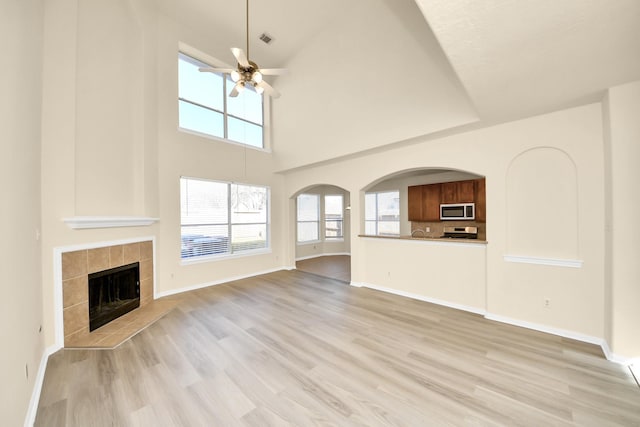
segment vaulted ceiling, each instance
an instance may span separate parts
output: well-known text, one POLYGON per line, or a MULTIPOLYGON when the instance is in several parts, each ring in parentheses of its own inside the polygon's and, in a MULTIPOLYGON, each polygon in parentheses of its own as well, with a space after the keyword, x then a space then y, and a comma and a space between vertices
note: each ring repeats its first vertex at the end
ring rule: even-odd
MULTIPOLYGON (((640 79, 640 0, 250 0, 250 58, 263 67, 287 67, 291 73, 271 81, 284 95, 274 103, 274 152, 281 170, 302 166, 458 129, 508 121, 601 100, 607 88, 640 79), (268 46, 258 39, 264 31, 274 40, 268 46)), ((227 47, 245 47, 245 0, 156 0, 160 11, 180 23, 215 41, 211 54, 230 65, 235 62, 227 47)))
MULTIPOLYGON (((459 79, 482 119, 498 119, 508 116, 523 116, 565 107, 600 97, 603 89, 640 78, 640 0, 414 0, 425 18, 422 25, 428 25, 452 66, 452 79, 459 79)), ((284 66, 305 48, 308 43, 329 27, 347 22, 356 15, 368 15, 377 3, 364 0, 250 0, 250 41, 253 58, 266 67, 284 66), (273 42, 267 46, 257 38, 264 32, 273 37, 273 42)), ((245 2, 241 0, 159 0, 161 9, 183 22, 211 32, 212 37, 225 32, 241 47, 245 45, 245 2)), ((380 64, 391 72, 411 72, 412 58, 406 58, 406 63, 380 64)), ((425 38, 425 32, 410 22, 407 29, 419 37, 425 38)), ((392 0, 383 1, 391 11, 401 11, 395 4, 406 3, 392 0)), ((355 51, 353 68, 344 72, 357 72, 357 54, 355 51)), ((333 53, 328 51, 322 60, 331 63, 333 53)), ((428 45, 434 41, 423 39, 421 43, 428 45)), ((373 19, 369 24, 375 27, 378 23, 373 19)), ((233 62, 230 56, 222 59, 233 62)), ((338 52, 342 46, 333 46, 338 52)))

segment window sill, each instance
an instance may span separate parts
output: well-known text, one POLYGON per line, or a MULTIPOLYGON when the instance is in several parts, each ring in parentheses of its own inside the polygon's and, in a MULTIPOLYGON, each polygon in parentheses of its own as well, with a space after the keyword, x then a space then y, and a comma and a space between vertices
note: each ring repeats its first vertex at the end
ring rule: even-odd
POLYGON ((261 249, 239 253, 231 254, 212 255, 180 259, 180 265, 183 266, 212 262, 219 261, 225 261, 235 259, 248 257, 268 254, 272 253, 271 247, 266 249, 261 249))
POLYGON ((301 246, 317 244, 324 243, 320 240, 315 240, 313 241, 308 241, 300 242, 296 242, 297 246, 301 246))
POLYGON ((229 144, 237 146, 267 153, 271 153, 270 149, 262 147, 258 147, 251 145, 227 139, 204 133, 185 128, 179 127, 177 131, 192 135, 215 141, 229 144))

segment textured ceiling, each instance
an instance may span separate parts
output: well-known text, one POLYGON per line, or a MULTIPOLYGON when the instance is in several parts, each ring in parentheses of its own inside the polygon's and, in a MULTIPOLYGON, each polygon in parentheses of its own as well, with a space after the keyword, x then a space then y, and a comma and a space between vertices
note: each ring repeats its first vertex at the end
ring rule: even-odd
MULTIPOLYGON (((380 74, 396 72, 420 75, 414 66, 434 51, 432 45, 437 43, 444 54, 432 59, 434 63, 447 59, 448 79, 466 92, 467 102, 480 121, 491 122, 510 120, 600 100, 606 88, 640 79, 640 0, 414 0, 425 19, 398 15, 395 19, 405 20, 405 30, 422 48, 414 49, 416 60, 409 55, 398 63, 380 63, 380 69, 360 70, 359 65, 371 62, 369 56, 354 51, 349 62, 345 62, 345 46, 350 46, 353 35, 343 29, 366 18, 371 42, 387 46, 395 43, 383 28, 387 19, 380 9, 392 14, 410 8, 397 6, 398 0, 369 1, 365 0, 250 0, 251 58, 264 67, 290 66, 294 68, 288 79, 295 79, 297 57, 305 55, 305 47, 321 45, 323 37, 331 41, 321 55, 315 54, 318 63, 338 65, 343 70, 380 74), (273 43, 267 46, 257 39, 263 31, 274 37, 273 43)), ((160 10, 173 19, 224 45, 245 46, 245 2, 241 0, 157 0, 160 10)), ((436 80, 418 79, 425 93, 438 93, 440 83, 436 80)), ((221 60, 232 63, 233 59, 225 47, 221 60)), ((406 48, 396 41, 399 51, 406 48)))
POLYGON ((566 107, 601 98, 603 89, 640 78, 640 0, 416 0, 482 119, 505 119, 511 116, 525 116, 566 107))

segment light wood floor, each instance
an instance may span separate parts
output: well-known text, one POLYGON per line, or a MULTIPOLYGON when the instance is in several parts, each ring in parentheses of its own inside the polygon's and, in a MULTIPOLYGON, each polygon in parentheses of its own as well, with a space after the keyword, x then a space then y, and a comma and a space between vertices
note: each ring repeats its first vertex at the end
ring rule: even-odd
POLYGON ((321 276, 350 283, 351 279, 351 257, 348 255, 334 255, 330 256, 323 256, 302 260, 296 262, 296 269, 321 276))
POLYGON ((176 309, 114 350, 61 350, 49 358, 36 422, 37 426, 370 426, 510 425, 545 426, 551 425, 624 426, 640 425, 640 391, 628 369, 605 360, 598 347, 486 320, 480 316, 338 282, 298 271, 280 272, 186 293, 176 309))

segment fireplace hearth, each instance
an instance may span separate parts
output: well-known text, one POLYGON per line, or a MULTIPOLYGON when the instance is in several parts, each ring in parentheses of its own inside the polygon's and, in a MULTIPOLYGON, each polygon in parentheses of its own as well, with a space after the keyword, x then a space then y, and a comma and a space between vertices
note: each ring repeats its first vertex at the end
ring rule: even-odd
POLYGON ((140 306, 140 275, 139 262, 129 264, 90 274, 88 278, 89 322, 89 330, 92 331, 129 312, 140 306))

